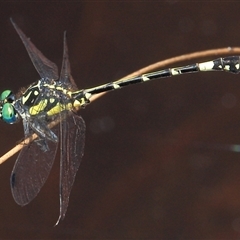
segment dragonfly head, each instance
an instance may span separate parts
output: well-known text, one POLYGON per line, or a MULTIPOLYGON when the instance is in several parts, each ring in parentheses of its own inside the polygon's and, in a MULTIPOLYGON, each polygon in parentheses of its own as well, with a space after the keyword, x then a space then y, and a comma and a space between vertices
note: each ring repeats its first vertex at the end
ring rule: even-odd
POLYGON ((0 117, 1 119, 9 124, 11 124, 15 123, 19 120, 19 116, 14 107, 12 104, 15 100, 15 95, 9 90, 4 90, 0 95, 0 117))

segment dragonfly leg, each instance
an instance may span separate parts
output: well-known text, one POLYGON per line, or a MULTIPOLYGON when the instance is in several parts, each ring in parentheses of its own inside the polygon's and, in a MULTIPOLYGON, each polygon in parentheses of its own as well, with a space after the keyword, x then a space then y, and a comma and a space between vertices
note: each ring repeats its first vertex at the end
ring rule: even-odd
POLYGON ((49 147, 46 141, 46 140, 39 138, 38 137, 35 141, 36 143, 44 153, 48 151, 49 151, 49 147))
POLYGON ((47 139, 51 141, 56 143, 58 142, 58 138, 56 134, 48 128, 47 123, 45 119, 45 115, 44 117, 41 116, 40 118, 38 115, 38 118, 35 118, 31 121, 30 126, 35 133, 40 137, 38 138, 47 139))

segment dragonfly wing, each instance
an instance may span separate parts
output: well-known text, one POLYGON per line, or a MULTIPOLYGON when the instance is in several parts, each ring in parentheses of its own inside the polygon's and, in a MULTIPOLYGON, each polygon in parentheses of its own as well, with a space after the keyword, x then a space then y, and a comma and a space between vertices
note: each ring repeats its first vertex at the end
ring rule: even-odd
POLYGON ((41 78, 45 78, 54 79, 54 80, 58 79, 58 69, 56 65, 45 57, 26 36, 13 20, 11 18, 11 21, 14 27, 21 39, 29 55, 32 62, 39 74, 41 78))
POLYGON ((68 206, 70 193, 75 179, 76 174, 80 165, 83 155, 84 151, 85 135, 85 129, 86 129, 84 120, 79 116, 74 113, 70 113, 70 116, 68 116, 66 121, 61 121, 60 132, 61 139, 60 148, 60 157, 61 155, 60 162, 60 213, 59 218, 56 224, 57 225, 59 221, 64 219, 68 206))
MULTIPOLYGON (((58 220, 56 226, 59 222, 59 221, 64 219, 68 206, 70 193, 75 179, 76 174, 80 165, 83 155, 84 151, 85 135, 85 123, 83 119, 75 113, 71 112, 65 112, 65 116, 61 114, 63 121, 61 121, 60 126, 60 184, 59 186, 60 190, 60 212, 58 220)), ((68 49, 66 41, 66 31, 64 34, 64 46, 62 67, 60 77, 58 83, 66 89, 73 90, 77 90, 77 86, 71 75, 70 63, 68 56, 68 49)), ((64 99, 62 99, 62 103, 64 106, 64 99)))
POLYGON ((64 32, 64 45, 63 56, 62 67, 59 82, 60 83, 67 89, 72 90, 77 90, 77 86, 74 80, 71 75, 70 63, 69 60, 68 53, 68 49, 66 39, 66 32, 64 32))
MULTIPOLYGON (((37 195, 44 184, 49 174, 53 164, 55 157, 57 149, 58 144, 51 141, 47 141, 48 151, 44 152, 42 151, 37 142, 40 139, 36 139, 36 140, 25 146, 21 151, 16 161, 12 172, 10 181, 11 183, 11 189, 13 197, 16 203, 22 206, 26 205, 34 199, 37 195)), ((57 134, 59 126, 57 126, 51 130, 53 130, 55 134, 57 134)))

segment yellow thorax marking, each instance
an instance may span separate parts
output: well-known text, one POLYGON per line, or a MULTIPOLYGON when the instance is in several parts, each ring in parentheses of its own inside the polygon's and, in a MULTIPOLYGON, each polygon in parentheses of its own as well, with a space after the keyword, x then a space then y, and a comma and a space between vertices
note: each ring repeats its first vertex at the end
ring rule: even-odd
POLYGON ((44 110, 47 105, 48 101, 47 99, 43 99, 43 100, 38 103, 38 104, 33 106, 29 108, 29 111, 30 115, 36 115, 40 113, 40 112, 44 110))
POLYGON ((23 94, 22 98, 22 102, 24 105, 27 100, 28 100, 29 96, 33 93, 30 91, 27 96, 24 96, 23 94))
POLYGON ((57 114, 64 110, 72 110, 73 107, 71 103, 65 104, 67 105, 58 103, 46 113, 48 114, 46 115, 51 116, 57 114))

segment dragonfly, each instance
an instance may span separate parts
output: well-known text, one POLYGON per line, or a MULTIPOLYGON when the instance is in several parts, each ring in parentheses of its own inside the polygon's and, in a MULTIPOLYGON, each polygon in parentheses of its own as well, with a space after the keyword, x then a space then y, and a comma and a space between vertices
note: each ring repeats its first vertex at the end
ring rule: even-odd
POLYGON ((65 218, 69 202, 69 198, 73 184, 83 156, 85 140, 85 123, 81 116, 78 114, 79 110, 85 107, 91 102, 91 98, 97 94, 119 89, 131 85, 183 74, 210 71, 223 71, 238 74, 240 70, 240 56, 231 56, 200 63, 196 63, 180 67, 166 69, 147 73, 126 79, 118 80, 90 88, 79 90, 71 74, 66 37, 66 32, 64 33, 63 48, 63 57, 60 78, 58 75, 58 70, 57 66, 43 55, 17 25, 11 18, 13 25, 23 43, 34 66, 40 76, 40 80, 36 81, 26 88, 21 90, 15 94, 10 90, 4 90, 0 95, 0 119, 9 124, 13 124, 22 120, 23 124, 25 138, 31 137, 35 133, 38 137, 24 146, 18 156, 12 171, 10 179, 10 184, 13 197, 16 203, 22 206, 26 205, 34 199, 42 188, 48 177, 54 161, 58 147, 60 151, 60 168, 59 191, 60 206, 59 215, 56 225, 65 218), (51 122, 57 122, 54 127, 50 127, 51 122))

